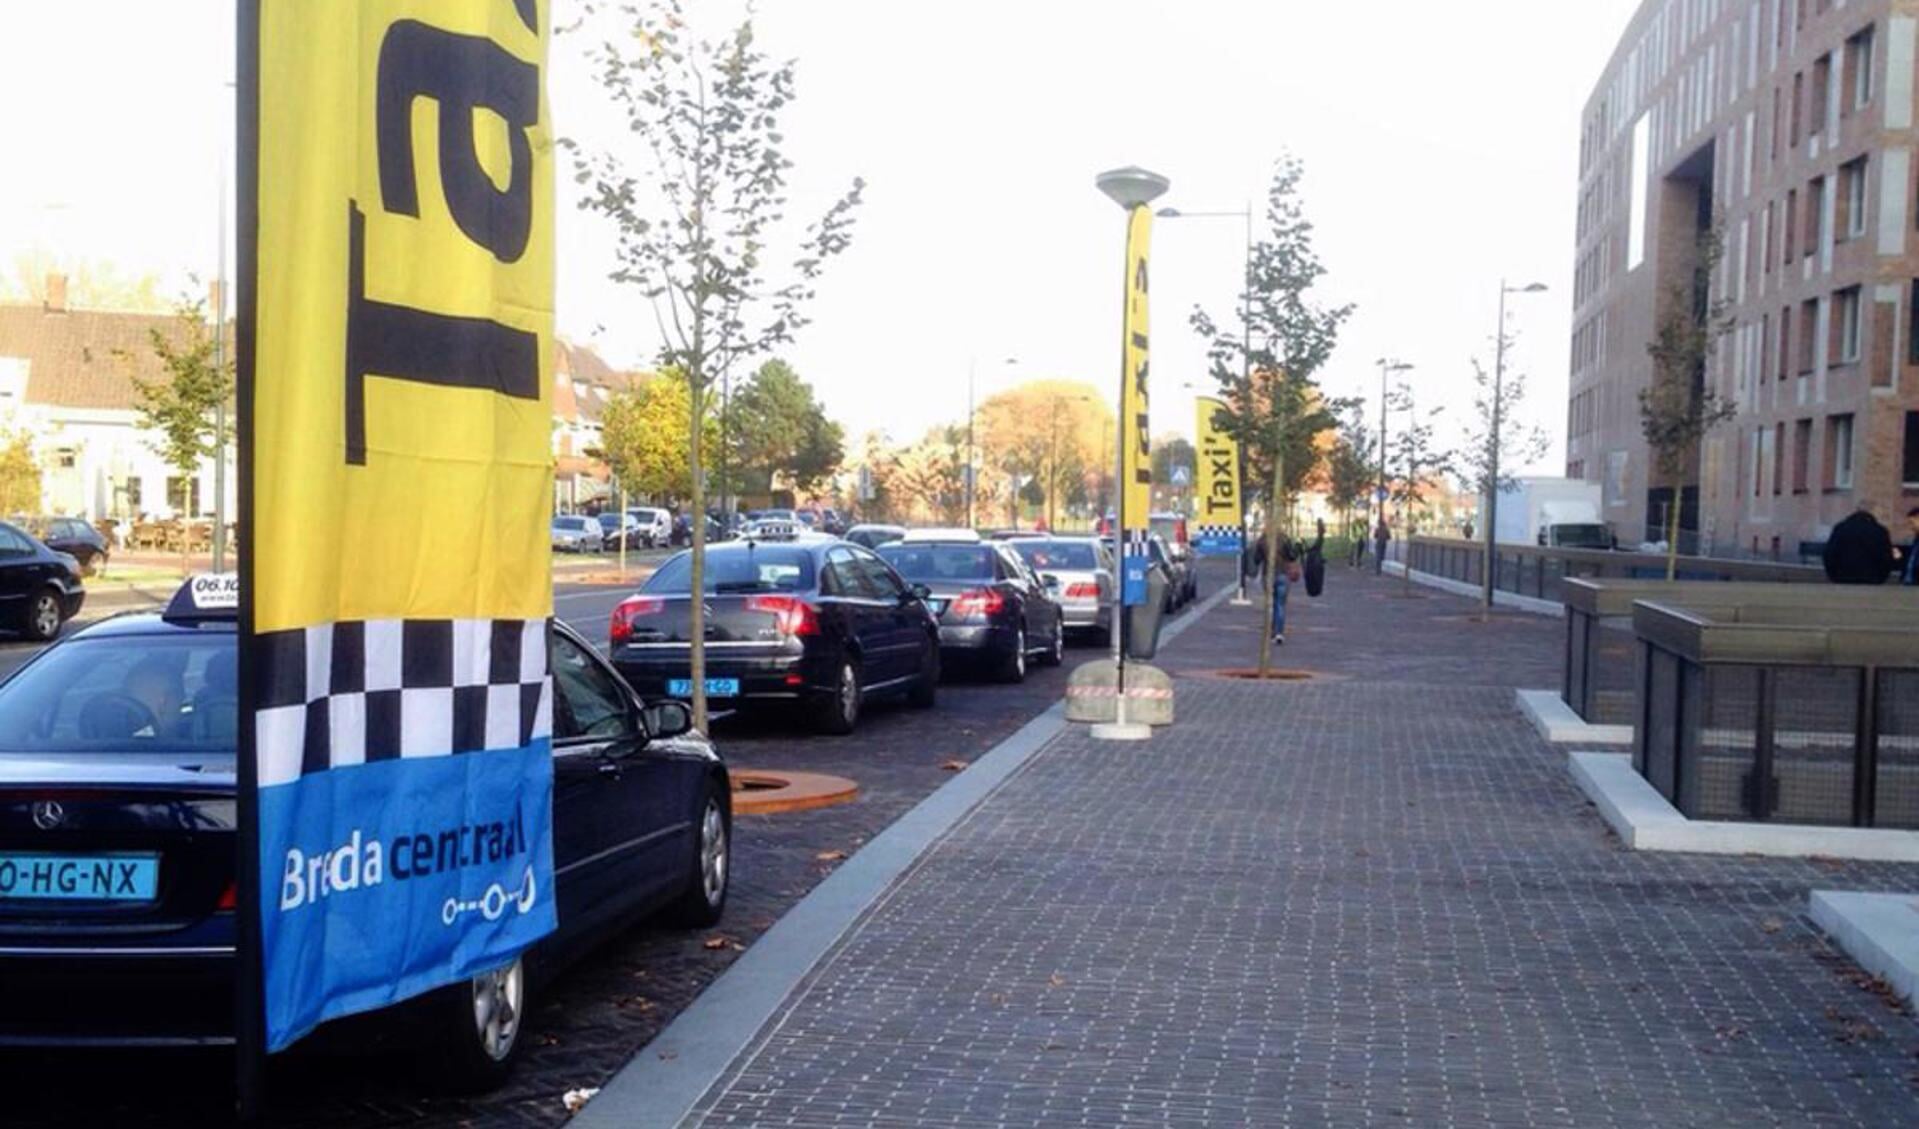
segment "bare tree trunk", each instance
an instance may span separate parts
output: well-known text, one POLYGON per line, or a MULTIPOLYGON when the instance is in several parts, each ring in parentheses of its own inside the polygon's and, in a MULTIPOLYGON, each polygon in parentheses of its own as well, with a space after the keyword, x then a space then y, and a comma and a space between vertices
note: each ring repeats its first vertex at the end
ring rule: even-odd
POLYGON ((689 522, 692 536, 690 566, 689 609, 690 625, 689 632, 690 676, 694 727, 702 733, 708 732, 708 714, 705 678, 704 554, 706 541, 705 518, 705 495, 702 460, 702 437, 704 414, 704 382, 701 374, 689 372, 691 428, 689 443, 689 464, 691 481, 689 522))
POLYGON ((617 486, 617 506, 619 546, 619 573, 622 584, 625 582, 627 570, 626 550, 627 546, 627 531, 624 523, 627 510, 627 495, 624 481, 618 481, 617 486))
POLYGON ((1284 478, 1284 454, 1276 444, 1273 481, 1268 510, 1266 536, 1268 569, 1263 582, 1265 621, 1261 633, 1261 645, 1259 661, 1259 675, 1262 680, 1270 673, 1273 641, 1272 623, 1276 594, 1276 581, 1285 566, 1280 557, 1282 486, 1284 478))
POLYGON ((1680 512, 1679 497, 1681 489, 1677 477, 1674 478, 1673 497, 1669 504, 1667 526, 1667 538, 1668 542, 1666 580, 1670 582, 1676 580, 1677 542, 1680 512))

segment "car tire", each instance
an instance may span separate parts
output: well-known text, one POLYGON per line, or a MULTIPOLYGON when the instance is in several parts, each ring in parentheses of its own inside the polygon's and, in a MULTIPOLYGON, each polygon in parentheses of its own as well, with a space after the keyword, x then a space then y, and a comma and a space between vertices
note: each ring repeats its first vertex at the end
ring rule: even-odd
POLYGON ((1050 643, 1046 652, 1040 658, 1042 664, 1051 667, 1061 667, 1065 660, 1065 632, 1063 618, 1056 619, 1050 643))
POLYGON ((678 928, 706 928, 718 923, 723 915, 730 885, 730 819, 728 801, 717 779, 710 779, 703 794, 696 826, 698 835, 684 889, 664 911, 665 921, 678 928))
POLYGON ((53 639, 58 633, 64 621, 61 597, 54 589, 48 588, 41 590, 30 599, 21 626, 22 632, 31 640, 43 642, 53 639))
POLYGON ((1001 681, 1011 684, 1017 684, 1024 681, 1027 669, 1026 654, 1026 635, 1023 624, 1017 631, 1013 648, 1009 654, 1003 658, 1000 673, 1001 681))
POLYGON ((842 660, 838 671, 834 690, 816 705, 815 728, 823 734, 841 736, 851 734, 856 727, 862 704, 862 696, 857 665, 850 658, 842 660))
POLYGON ((931 641, 926 655, 922 658, 920 675, 908 695, 909 706, 918 709, 928 709, 936 706, 941 670, 940 655, 937 641, 931 641))
POLYGON ((82 574, 89 577, 98 575, 102 568, 105 558, 105 554, 97 551, 89 552, 79 560, 82 574))
POLYGON ((517 957, 506 967, 439 989, 426 998, 433 1075, 443 1088, 456 1093, 479 1093, 498 1088, 507 1081, 520 1054, 528 1008, 528 981, 523 957, 517 957))

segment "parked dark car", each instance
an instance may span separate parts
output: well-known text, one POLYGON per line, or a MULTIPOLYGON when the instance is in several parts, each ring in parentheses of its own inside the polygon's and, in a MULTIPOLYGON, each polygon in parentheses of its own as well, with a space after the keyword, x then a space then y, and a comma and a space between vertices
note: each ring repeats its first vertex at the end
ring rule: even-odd
POLYGON ((88 521, 74 517, 48 517, 30 522, 28 530, 50 549, 74 557, 84 575, 94 576, 107 565, 111 554, 111 547, 106 537, 88 521))
MULTIPOLYGON (((843 541, 793 530, 795 523, 769 521, 750 526, 744 539, 712 546, 706 554, 704 577, 706 692, 716 708, 799 707, 818 731, 840 735, 854 730, 867 697, 902 694, 917 708, 934 706, 940 677, 940 631, 921 591, 910 587, 872 551, 843 541), (754 531, 785 527, 783 536, 763 537, 754 531)), ((648 696, 690 697, 690 553, 672 557, 613 613, 610 636, 612 661, 630 682, 648 696)))
POLYGON ((19 632, 36 641, 45 641, 57 635, 62 625, 80 611, 85 597, 80 565, 73 556, 54 550, 12 524, 0 522, 0 628, 19 632))
POLYGON ((875 549, 882 545, 898 540, 907 532, 904 526, 882 524, 861 524, 853 527, 843 535, 846 540, 870 549, 875 549))
POLYGON ((1168 582, 1164 611, 1169 613, 1177 611, 1197 597, 1197 569, 1194 561, 1189 557, 1182 558, 1176 554, 1162 536, 1154 532, 1148 537, 1151 556, 1155 565, 1163 570, 1168 582))
POLYGON ((634 551, 653 547, 653 539, 650 529, 642 526, 638 520, 629 513, 625 515, 606 511, 596 516, 601 532, 601 546, 603 551, 618 552, 624 540, 627 551, 634 551))
MULTIPOLYGON (((57 898, 0 884, 0 1045, 186 1045, 231 1043, 233 996, 237 653, 233 612, 198 613, 178 599, 166 612, 123 615, 98 623, 48 648, 0 685, 0 870, 10 858, 96 861, 107 855, 153 862, 151 877, 124 896, 57 898)), ((445 1081, 467 1089, 499 1083, 519 1056, 521 1018, 534 1014, 528 995, 565 962, 644 915, 661 911, 676 924, 704 927, 724 912, 730 867, 730 783, 725 765, 679 702, 645 705, 587 643, 563 624, 552 628, 555 892, 559 929, 505 969, 400 1004, 379 1019, 420 1043, 445 1081), (475 1008, 483 992, 494 1006, 475 1008)))
POLYGON ((821 531, 836 536, 844 536, 848 529, 846 522, 835 508, 827 507, 819 511, 821 531))
POLYGON ((962 538, 918 539, 911 535, 876 551, 908 582, 926 587, 932 610, 938 615, 941 650, 948 659, 984 665, 1007 682, 1023 681, 1030 658, 1055 667, 1064 661, 1064 617, 1051 592, 1058 588, 1058 579, 1039 576, 1005 543, 962 538))

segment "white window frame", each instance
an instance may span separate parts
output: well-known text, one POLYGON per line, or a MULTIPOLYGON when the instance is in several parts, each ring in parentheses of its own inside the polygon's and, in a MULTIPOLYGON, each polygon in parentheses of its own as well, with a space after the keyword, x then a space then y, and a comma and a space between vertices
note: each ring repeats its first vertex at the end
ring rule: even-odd
POLYGON ((1862 324, 1862 290, 1855 287, 1840 291, 1837 297, 1840 322, 1839 363, 1853 363, 1859 360, 1861 350, 1862 324))
POLYGON ((1836 490, 1852 490, 1854 483, 1854 418, 1851 414, 1834 417, 1833 436, 1833 485, 1836 490))
POLYGON ((1862 158, 1841 167, 1845 174, 1848 212, 1846 236, 1848 240, 1863 237, 1866 233, 1866 220, 1869 162, 1862 158))

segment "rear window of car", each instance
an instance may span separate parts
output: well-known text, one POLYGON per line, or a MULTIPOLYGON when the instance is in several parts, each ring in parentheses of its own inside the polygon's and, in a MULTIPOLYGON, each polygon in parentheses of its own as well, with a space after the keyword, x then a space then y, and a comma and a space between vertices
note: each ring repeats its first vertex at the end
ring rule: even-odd
POLYGON ((1070 542, 1028 541, 1015 541, 1012 546, 1028 564, 1037 570, 1071 570, 1092 571, 1100 568, 1092 545, 1070 542))
POLYGON ((51 648, 0 688, 0 752, 127 752, 132 753, 233 752, 237 736, 237 647, 233 633, 209 631, 167 636, 115 636, 74 640, 51 648))
POLYGON ((917 582, 992 580, 995 575, 993 549, 984 546, 894 545, 881 546, 876 552, 907 580, 917 582))
MULTIPOLYGON (((702 588, 705 593, 771 591, 805 591, 814 588, 816 572, 810 552, 789 547, 754 545, 710 547, 706 554, 702 588)), ((689 593, 691 583, 691 554, 683 553, 667 561, 641 588, 646 593, 672 595, 689 593)))
POLYGON ((553 521, 553 528, 577 531, 588 528, 588 519, 581 517, 555 517, 553 521))

